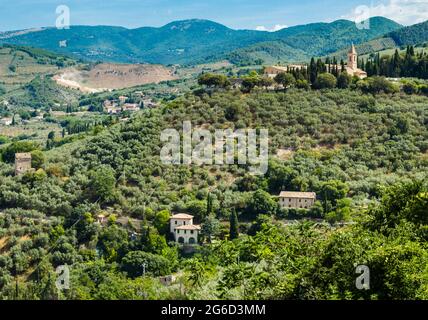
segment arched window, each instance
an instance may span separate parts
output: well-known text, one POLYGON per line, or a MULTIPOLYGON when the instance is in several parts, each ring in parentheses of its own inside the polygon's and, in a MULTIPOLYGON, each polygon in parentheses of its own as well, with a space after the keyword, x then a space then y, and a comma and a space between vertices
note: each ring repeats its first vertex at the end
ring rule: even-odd
POLYGON ((189 244, 195 244, 196 242, 195 238, 191 237, 189 239, 189 244))
POLYGON ((184 244, 184 238, 183 237, 179 237, 178 239, 178 243, 183 244, 184 244))

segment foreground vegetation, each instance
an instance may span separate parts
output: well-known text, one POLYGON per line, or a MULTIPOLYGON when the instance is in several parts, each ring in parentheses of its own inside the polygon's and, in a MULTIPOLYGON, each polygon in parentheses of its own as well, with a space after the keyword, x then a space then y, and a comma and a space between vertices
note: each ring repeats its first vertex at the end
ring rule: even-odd
POLYGON ((400 93, 390 94, 364 95, 356 88, 313 91, 290 89, 286 92, 268 92, 256 90, 249 94, 231 90, 215 92, 199 90, 169 102, 157 109, 144 110, 127 122, 105 123, 73 142, 49 146, 17 141, 0 148, 3 161, 0 165, 0 297, 4 299, 22 298, 39 299, 236 299, 428 299, 427 208, 428 204, 426 180, 428 173, 427 97, 400 93), (160 132, 166 128, 181 129, 184 120, 191 120, 195 127, 203 126, 210 130, 217 128, 267 128, 270 135, 270 160, 266 176, 249 176, 246 166, 167 166, 160 162, 160 132), (193 254, 187 253, 173 243, 167 228, 170 212, 187 212, 203 223, 202 246, 193 254), (318 201, 312 210, 281 210, 275 198, 281 190, 317 191, 318 201), (34 171, 19 177, 13 176, 13 154, 17 151, 33 152, 34 171), (372 274, 370 290, 359 291, 355 286, 355 265, 368 264, 372 274), (71 270, 70 290, 57 291, 55 267, 68 264, 71 270), (162 286, 157 277, 174 273, 178 280, 170 286, 162 286), (99 213, 109 217, 106 225, 96 222, 99 213))

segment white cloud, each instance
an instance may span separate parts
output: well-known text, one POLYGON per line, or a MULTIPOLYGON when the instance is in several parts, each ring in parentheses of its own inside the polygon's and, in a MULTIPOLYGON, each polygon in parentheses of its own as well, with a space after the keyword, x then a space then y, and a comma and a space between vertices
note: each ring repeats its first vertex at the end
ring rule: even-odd
POLYGON ((278 31, 280 30, 289 27, 286 25, 277 24, 270 28, 269 28, 265 26, 257 26, 256 29, 258 31, 264 31, 273 32, 278 31))
POLYGON ((353 12, 341 17, 343 18, 358 22, 367 17, 380 16, 388 18, 405 25, 410 25, 422 22, 428 20, 428 0, 387 0, 375 5, 364 7, 366 6, 360 6, 354 9, 353 12))

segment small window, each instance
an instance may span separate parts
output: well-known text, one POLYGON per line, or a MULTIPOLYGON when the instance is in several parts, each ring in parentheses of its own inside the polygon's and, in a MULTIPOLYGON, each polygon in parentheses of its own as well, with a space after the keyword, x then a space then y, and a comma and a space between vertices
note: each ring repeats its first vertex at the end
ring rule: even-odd
POLYGON ((188 231, 184 230, 184 234, 187 234, 187 232, 188 231))
POLYGON ((175 221, 175 225, 177 225, 177 221, 175 221))
POLYGON ((194 234, 194 231, 193 230, 189 231, 192 233, 190 234, 194 234))

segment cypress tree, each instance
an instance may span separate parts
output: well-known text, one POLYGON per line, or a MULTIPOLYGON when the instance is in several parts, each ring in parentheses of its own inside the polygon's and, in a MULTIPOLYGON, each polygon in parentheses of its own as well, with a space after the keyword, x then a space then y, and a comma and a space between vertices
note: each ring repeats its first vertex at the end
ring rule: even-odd
POLYGON ((309 72, 308 70, 309 75, 309 79, 312 84, 315 83, 315 82, 317 78, 317 67, 315 61, 315 60, 312 56, 311 61, 309 67, 309 72))
POLYGON ((210 216, 213 211, 213 207, 211 194, 209 193, 208 192, 207 200, 207 204, 206 215, 207 217, 210 216))
POLYGON ((230 240, 237 239, 239 236, 239 231, 238 229, 239 225, 238 218, 236 212, 236 210, 233 210, 230 216, 230 240))

